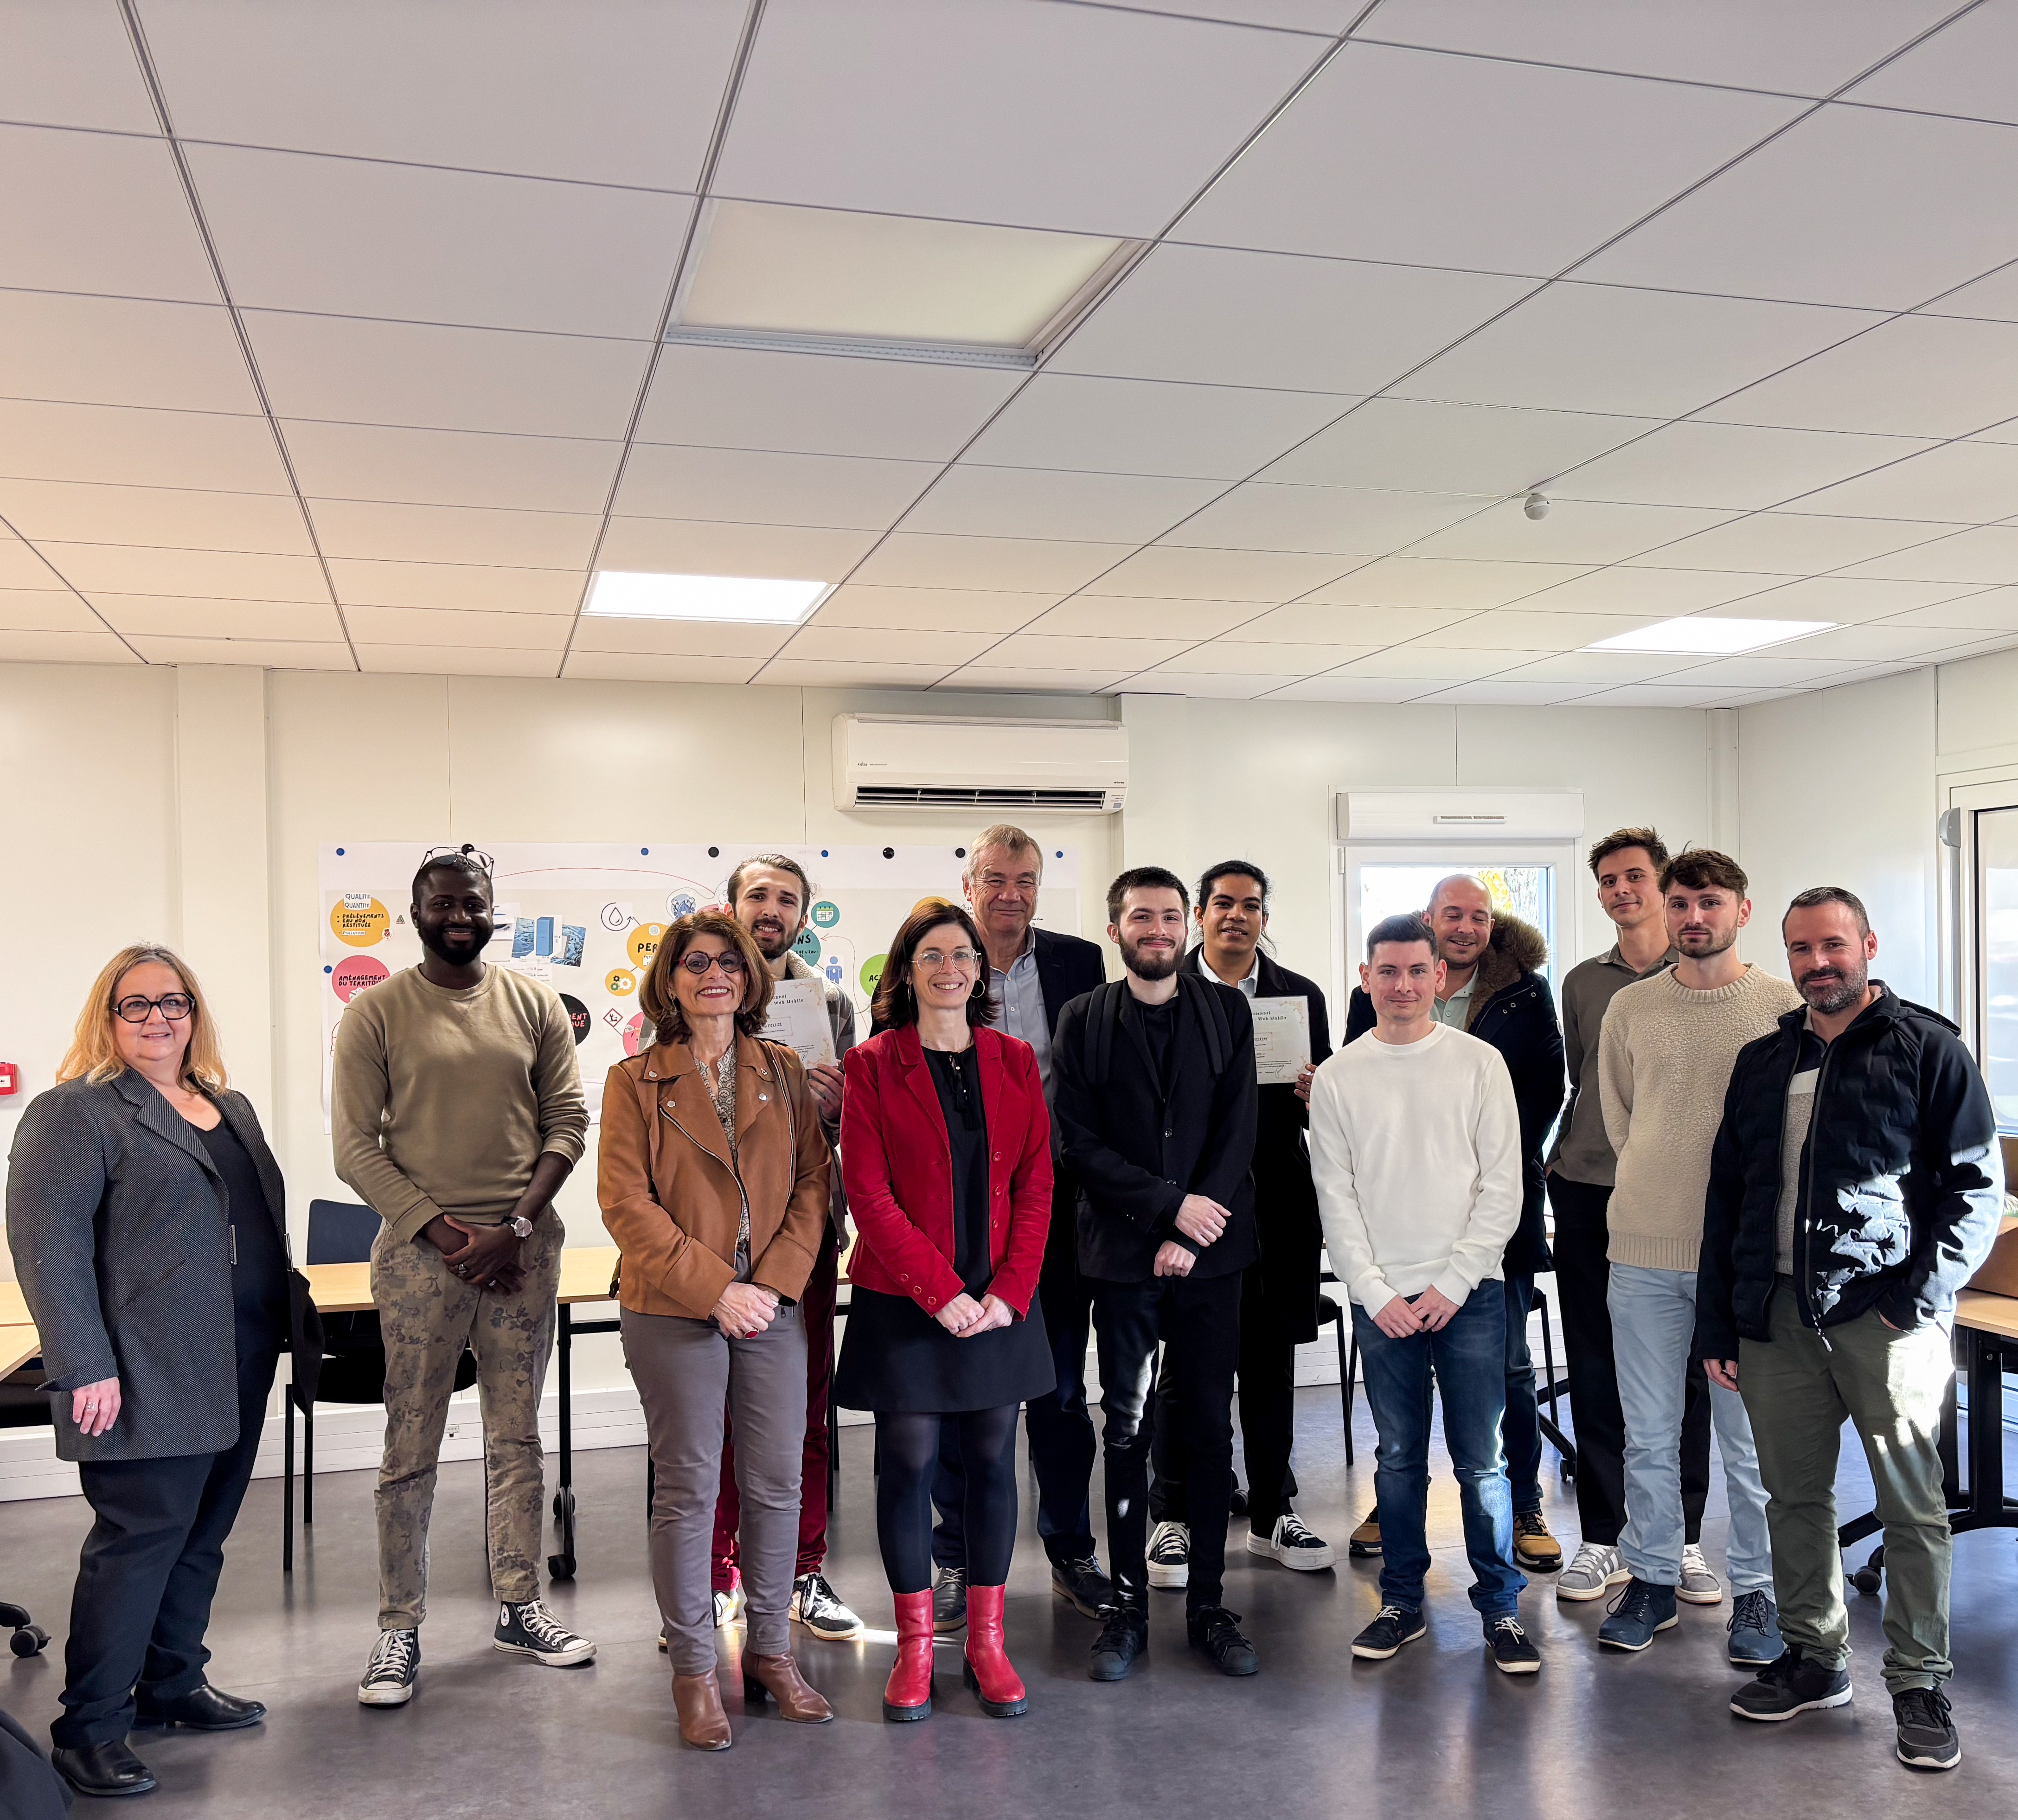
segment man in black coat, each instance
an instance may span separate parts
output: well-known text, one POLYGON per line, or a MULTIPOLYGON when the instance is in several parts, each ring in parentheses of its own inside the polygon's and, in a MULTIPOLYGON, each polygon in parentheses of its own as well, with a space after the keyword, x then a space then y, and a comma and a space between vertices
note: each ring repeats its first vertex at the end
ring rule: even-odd
MULTIPOLYGON (((1032 1466, 1038 1482, 1038 1529, 1051 1564, 1054 1590, 1088 1617, 1097 1616, 1111 1597, 1111 1587, 1098 1562, 1091 1527, 1089 1489, 1097 1442, 1086 1396, 1084 1362, 1090 1330, 1090 1296, 1080 1276, 1076 1244, 1076 1195, 1069 1171, 1059 1161, 1054 1120, 1053 1210, 1038 1292, 1058 1379, 1056 1391, 1028 1404, 1025 1420, 1032 1466)), ((1032 1046, 1048 1102, 1054 1099, 1053 1037, 1065 1005, 1105 980, 1105 956, 1096 943, 1033 924, 1043 876, 1043 852, 1031 835, 1011 824, 985 829, 971 848, 964 875, 964 891, 987 951, 990 993, 997 1010, 996 1028, 1032 1046)), ((934 1537, 935 1629, 956 1630, 965 1623, 966 1554, 963 1526, 965 1481, 954 1424, 945 1424, 932 1496, 940 1518, 934 1537)))
POLYGON ((1739 1051, 1712 1152, 1698 1269, 1694 1351, 1713 1382, 1744 1397, 1765 1487, 1782 1654, 1730 1701, 1738 1716, 1771 1722, 1850 1701, 1849 1641, 1834 1493, 1840 1428, 1846 1417, 1862 1440, 1885 1525, 1884 1679, 1894 1704, 1897 1757, 1913 1768, 1956 1767, 1962 1751, 1943 1688, 1949 1677, 1950 1530, 1938 1438, 1953 1363, 1949 1336, 1958 1293, 1983 1263, 1998 1233, 2005 1184, 1994 1112, 1982 1076, 1953 1024, 1869 978, 1878 944, 1862 903, 1842 887, 1820 887, 1796 896, 1781 924, 1790 975, 1806 1004, 1739 1051))
MULTIPOLYGON (((1311 1076, 1332 1053, 1325 996, 1315 982, 1282 966, 1259 946, 1268 924, 1268 880, 1253 863, 1233 859, 1209 868, 1199 881, 1195 914, 1199 941, 1185 962, 1186 971, 1237 990, 1250 1000, 1301 998, 1308 1019, 1309 1058, 1295 1079, 1260 1085, 1253 1173, 1259 1257, 1242 1278, 1238 1385, 1242 1432, 1248 1479, 1249 1550, 1297 1569, 1316 1572, 1332 1566, 1335 1552, 1291 1510, 1295 1349, 1317 1338, 1322 1233, 1305 1140, 1311 1076)), ((1188 1583, 1190 1514, 1185 1453, 1165 1384, 1159 1382, 1155 1421, 1148 1569, 1152 1585, 1174 1590, 1188 1583)), ((1201 1520, 1220 1520, 1221 1513, 1200 1511, 1201 1520)))
MULTIPOLYGON (((1056 1116, 1064 1156, 1079 1186, 1079 1265, 1090 1288, 1102 1391, 1105 1485, 1114 1594, 1088 1672, 1098 1681, 1123 1679, 1147 1644, 1148 1414, 1160 1341, 1171 1357, 1174 1417, 1184 1438, 1192 1494, 1202 1510, 1225 1511, 1232 1492, 1231 1402, 1238 1358, 1242 1274, 1257 1256, 1250 1172, 1258 1104, 1251 1011, 1239 991, 1180 970, 1188 937, 1188 896, 1181 880, 1160 867, 1125 870, 1108 890, 1109 929, 1127 972, 1067 1006, 1055 1038, 1056 1116)), ((1193 1539, 1186 1609, 1188 1638, 1224 1673, 1253 1674, 1256 1653, 1221 1602, 1224 1522, 1202 1524, 1193 1539)))
MULTIPOLYGON (((1495 914, 1485 885, 1470 874, 1456 874, 1438 882, 1427 911, 1446 971, 1446 987, 1435 1008, 1436 1020, 1462 1029, 1499 1049, 1508 1067, 1519 1113, 1523 1156, 1523 1201, 1521 1222, 1504 1254, 1503 1278, 1507 1302, 1506 1404, 1503 1436, 1514 1500, 1515 1554, 1521 1566, 1549 1573, 1560 1569, 1563 1554, 1542 1514, 1540 1479, 1542 1449, 1536 1384, 1527 1334, 1535 1276, 1553 1268, 1546 1235, 1542 1145, 1565 1098, 1564 1047, 1550 986, 1539 970, 1547 962, 1547 946, 1540 932, 1517 917, 1495 914)), ((1356 987, 1351 996, 1345 1040, 1349 1044, 1373 1029, 1374 1013, 1365 992, 1356 987)), ((1372 1514, 1350 1540, 1354 1555, 1378 1552, 1378 1522, 1372 1514)))

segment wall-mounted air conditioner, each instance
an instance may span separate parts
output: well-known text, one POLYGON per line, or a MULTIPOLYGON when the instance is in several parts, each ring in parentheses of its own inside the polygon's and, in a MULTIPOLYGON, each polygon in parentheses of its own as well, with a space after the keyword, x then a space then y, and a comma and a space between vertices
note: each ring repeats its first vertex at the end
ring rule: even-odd
POLYGON ((906 716, 840 715, 834 721, 834 780, 837 807, 847 810, 946 809, 1112 814, 1125 805, 1128 776, 1128 736, 1126 726, 1114 722, 953 718, 906 716))
POLYGON ((1472 840, 1535 841, 1579 839, 1585 827, 1582 792, 1547 790, 1501 790, 1428 787, 1339 792, 1336 796, 1336 837, 1352 841, 1445 842, 1472 840))

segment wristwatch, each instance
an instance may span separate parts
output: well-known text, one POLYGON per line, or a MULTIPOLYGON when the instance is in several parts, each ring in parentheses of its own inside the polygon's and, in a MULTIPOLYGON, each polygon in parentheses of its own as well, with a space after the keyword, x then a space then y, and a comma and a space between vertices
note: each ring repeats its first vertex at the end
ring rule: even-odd
POLYGON ((533 1221, 523 1217, 512 1216, 506 1218, 502 1223, 513 1232, 518 1239, 523 1241, 530 1237, 533 1229, 533 1221))

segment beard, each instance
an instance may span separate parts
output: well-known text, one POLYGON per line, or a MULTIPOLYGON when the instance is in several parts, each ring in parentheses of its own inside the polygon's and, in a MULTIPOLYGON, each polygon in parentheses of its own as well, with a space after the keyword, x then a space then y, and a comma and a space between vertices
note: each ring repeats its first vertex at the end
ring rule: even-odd
POLYGON ((762 956, 767 961, 776 960, 790 950, 796 935, 782 924, 767 921, 750 928, 750 933, 762 956))
POLYGON ((1810 1008, 1828 1016, 1847 1009, 1863 996, 1869 982, 1867 966, 1859 964, 1811 968, 1794 982, 1810 1008))
POLYGON ((1682 954, 1691 958, 1703 959, 1723 952, 1734 946, 1738 931, 1734 926, 1720 938, 1714 930, 1688 930, 1676 937, 1675 945, 1682 954))
POLYGON ((1159 981, 1174 975, 1182 962, 1182 951, 1174 944, 1163 953, 1145 953, 1139 943, 1132 943, 1124 939, 1119 944, 1121 957, 1127 970, 1147 982, 1159 981))
POLYGON ((416 934, 424 948, 450 966, 464 967, 478 959, 495 933, 494 925, 480 925, 467 936, 460 928, 451 932, 439 927, 416 925, 416 934))

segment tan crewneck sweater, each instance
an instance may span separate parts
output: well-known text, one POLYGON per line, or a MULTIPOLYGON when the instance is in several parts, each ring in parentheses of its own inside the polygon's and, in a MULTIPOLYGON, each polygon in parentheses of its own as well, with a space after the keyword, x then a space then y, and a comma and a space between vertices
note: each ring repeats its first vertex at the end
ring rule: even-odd
POLYGON ((1609 1260, 1613 1264, 1693 1272, 1698 1265, 1712 1152, 1734 1060, 1744 1045, 1771 1030, 1780 1016, 1803 1003, 1791 982, 1749 965, 1741 979, 1723 987, 1701 991, 1682 986, 1672 969, 1626 986, 1614 997, 1602 1022, 1599 1069, 1604 1127, 1618 1158, 1616 1185, 1608 1207, 1609 1260))

